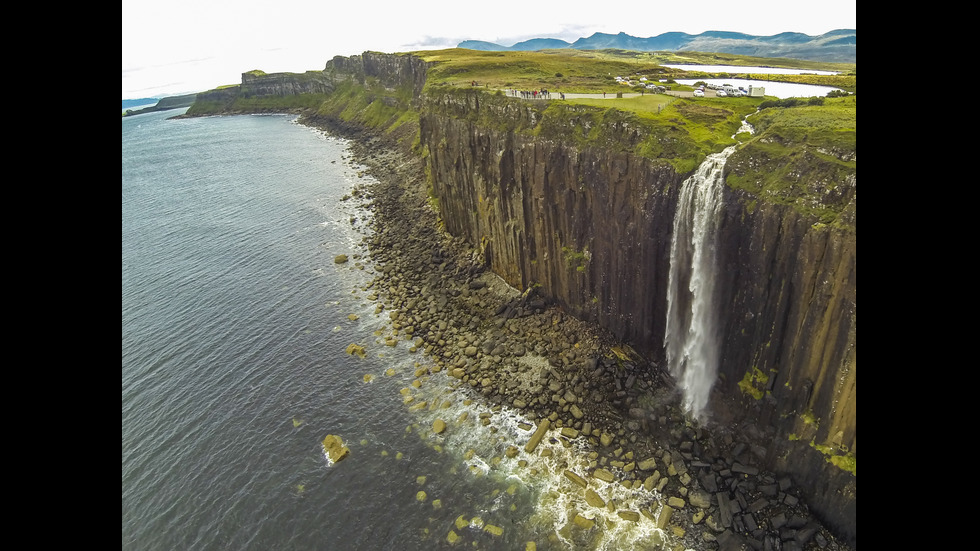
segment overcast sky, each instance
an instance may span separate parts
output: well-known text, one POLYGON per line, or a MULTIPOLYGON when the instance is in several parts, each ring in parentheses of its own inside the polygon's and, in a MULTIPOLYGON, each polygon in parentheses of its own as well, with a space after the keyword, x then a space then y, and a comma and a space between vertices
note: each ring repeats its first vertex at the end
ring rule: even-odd
POLYGON ((131 99, 197 92, 229 84, 238 84, 242 73, 256 68, 268 72, 300 72, 323 69, 327 60, 336 55, 348 56, 366 51, 397 52, 455 47, 461 41, 471 39, 493 42, 507 46, 531 38, 559 38, 570 42, 597 32, 614 34, 620 32, 643 38, 675 31, 697 34, 709 30, 732 31, 763 36, 795 31, 815 36, 838 28, 856 29, 856 0, 695 0, 669 3, 650 0, 506 0, 497 2, 454 0, 185 0, 122 0, 122 99, 131 99))

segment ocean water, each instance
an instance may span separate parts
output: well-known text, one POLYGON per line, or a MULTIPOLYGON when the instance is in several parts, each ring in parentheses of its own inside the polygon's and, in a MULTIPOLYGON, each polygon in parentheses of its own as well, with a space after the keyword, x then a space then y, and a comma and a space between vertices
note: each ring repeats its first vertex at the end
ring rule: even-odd
MULTIPOLYGON (((525 549, 529 541, 539 549, 658 549, 668 537, 646 516, 638 522, 621 521, 611 509, 585 505, 581 490, 563 474, 566 469, 585 475, 588 450, 573 443, 546 439, 532 455, 523 451, 534 427, 514 411, 493 408, 454 382, 405 340, 386 346, 392 327, 369 286, 375 275, 363 242, 371 215, 356 201, 343 198, 371 179, 350 158, 347 142, 295 123, 295 117, 282 115, 215 117, 169 121, 179 110, 122 118, 122 550, 332 550, 525 549), (346 459, 332 464, 320 443, 330 434, 340 436, 351 451, 346 459), (577 513, 596 521, 597 529, 582 530, 571 521, 577 513), (352 342, 365 346, 365 358, 344 352, 352 342), (439 435, 431 427, 438 418, 448 425, 439 435), (351 257, 344 265, 333 262, 340 253, 351 257)), ((598 489, 606 501, 631 510, 650 509, 660 496, 611 484, 598 489)))

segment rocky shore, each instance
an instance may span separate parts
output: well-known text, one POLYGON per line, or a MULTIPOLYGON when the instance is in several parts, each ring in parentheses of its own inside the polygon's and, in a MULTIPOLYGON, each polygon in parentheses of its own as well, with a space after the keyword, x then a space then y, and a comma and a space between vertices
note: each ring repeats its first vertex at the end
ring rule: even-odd
MULTIPOLYGON (((455 382, 480 392, 489 403, 516 408, 538 424, 528 442, 516 443, 526 453, 533 453, 540 439, 583 439, 589 442, 589 472, 566 472, 567 477, 582 488, 584 500, 597 507, 602 500, 593 489, 604 483, 657 490, 664 501, 646 511, 617 511, 620 519, 637 521, 643 514, 672 536, 679 549, 781 551, 810 550, 850 550, 811 514, 792 480, 760 468, 768 435, 752 425, 703 427, 686 418, 679 406, 679 394, 663 367, 649 362, 599 328, 581 322, 542 298, 534 287, 516 291, 484 268, 472 245, 446 235, 426 194, 421 160, 398 150, 392 143, 380 137, 333 126, 325 130, 351 138, 355 161, 367 167, 376 182, 356 189, 351 200, 361 200, 371 210, 373 231, 365 245, 377 275, 369 289, 379 297, 377 312, 390 318, 391 338, 408 340, 436 366, 431 371, 445 371, 455 382)), ((600 505, 614 511, 614 503, 600 505)))

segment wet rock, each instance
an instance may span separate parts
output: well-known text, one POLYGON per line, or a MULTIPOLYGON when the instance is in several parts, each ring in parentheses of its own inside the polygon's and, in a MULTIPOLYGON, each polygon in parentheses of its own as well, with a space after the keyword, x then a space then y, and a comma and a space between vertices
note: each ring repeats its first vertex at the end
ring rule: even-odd
POLYGON ((618 516, 624 520, 635 522, 639 521, 640 514, 634 511, 620 510, 616 512, 618 516))
POLYGON ((595 524, 594 519, 590 519, 585 517, 578 513, 577 512, 573 519, 573 523, 577 526, 584 529, 591 529, 595 524))
POLYGON ((525 452, 532 453, 539 443, 551 425, 549 419, 543 419, 537 429, 528 442, 525 447, 525 452))
POLYGON ((357 355, 363 358, 367 355, 364 346, 355 343, 351 343, 346 349, 346 353, 350 355, 357 355))
POLYGON ((333 435, 327 435, 322 442, 324 450, 331 462, 335 463, 344 459, 349 455, 350 451, 344 444, 340 436, 333 435))
POLYGON ((609 483, 614 482, 615 478, 614 474, 608 470, 599 468, 594 471, 592 475, 595 478, 603 481, 609 483))
POLYGON ((585 493, 585 499, 588 504, 594 507, 600 508, 604 508, 606 506, 606 502, 593 490, 590 488, 586 488, 585 493))
POLYGON ((665 505, 662 509, 657 519, 657 527, 662 530, 666 529, 673 513, 673 509, 669 506, 665 505))
POLYGON ((576 484, 584 488, 588 487, 588 482, 584 478, 573 472, 569 470, 565 470, 564 475, 576 484))

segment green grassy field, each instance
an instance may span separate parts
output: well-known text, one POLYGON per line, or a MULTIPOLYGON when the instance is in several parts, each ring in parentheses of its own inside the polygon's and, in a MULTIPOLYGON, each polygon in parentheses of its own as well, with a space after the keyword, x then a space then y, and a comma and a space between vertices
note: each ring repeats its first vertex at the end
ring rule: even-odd
MULTIPOLYGON (((546 50, 530 52, 490 52, 456 48, 452 49, 411 52, 434 65, 429 72, 429 84, 467 86, 475 82, 480 86, 493 89, 548 89, 554 92, 577 93, 612 93, 629 89, 616 82, 615 77, 645 77, 653 81, 694 78, 730 78, 746 76, 741 73, 709 73, 698 71, 686 71, 662 66, 666 64, 696 64, 762 66, 847 72, 842 76, 798 75, 781 75, 778 80, 839 87, 851 92, 856 83, 855 64, 807 62, 796 60, 691 52, 631 52, 620 50, 546 50)), ((769 78, 773 75, 755 75, 747 78, 769 78)))

